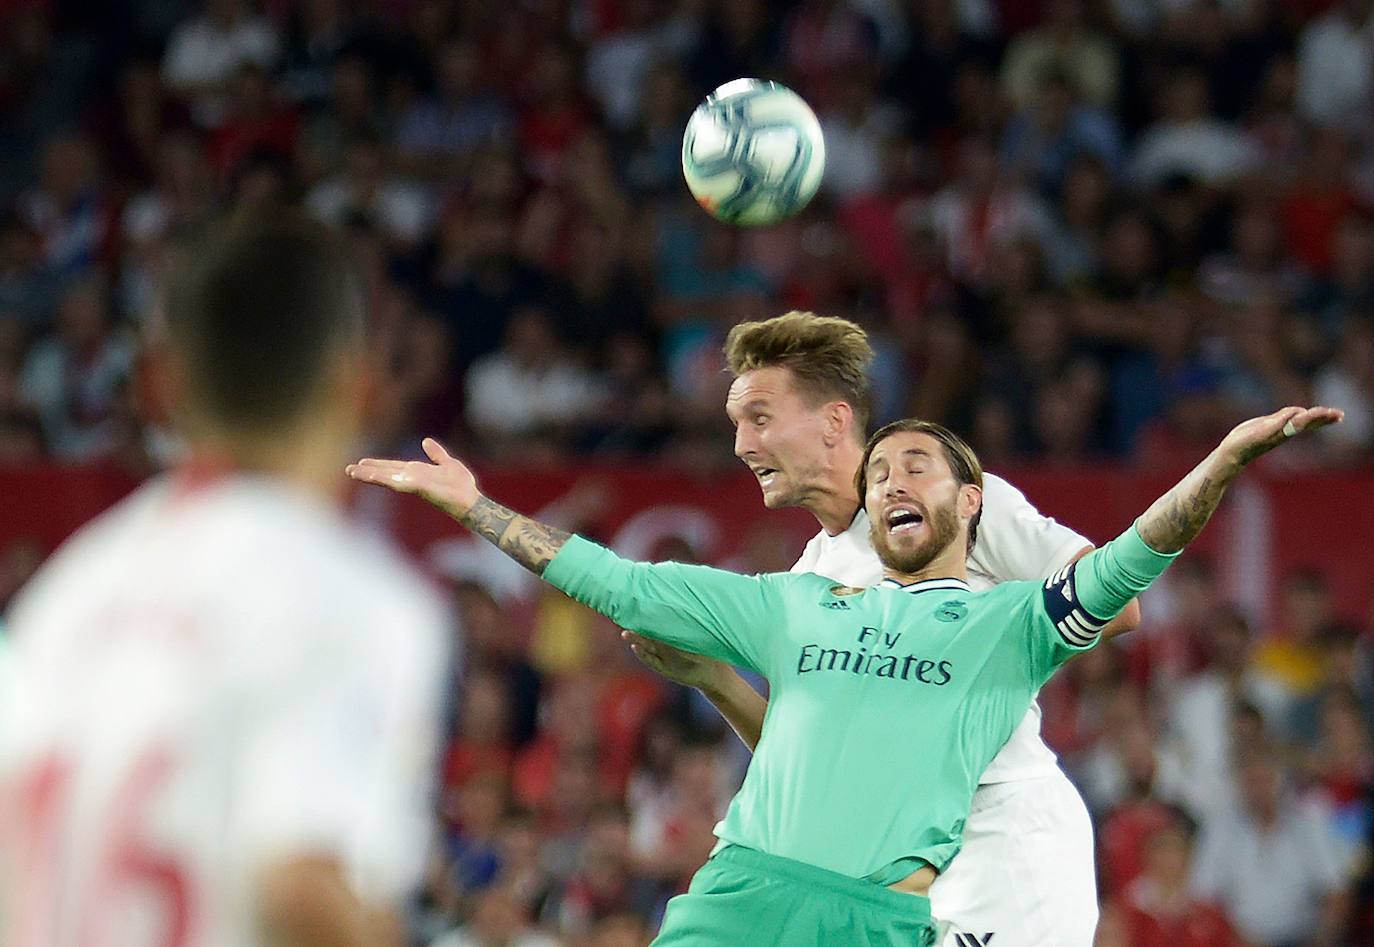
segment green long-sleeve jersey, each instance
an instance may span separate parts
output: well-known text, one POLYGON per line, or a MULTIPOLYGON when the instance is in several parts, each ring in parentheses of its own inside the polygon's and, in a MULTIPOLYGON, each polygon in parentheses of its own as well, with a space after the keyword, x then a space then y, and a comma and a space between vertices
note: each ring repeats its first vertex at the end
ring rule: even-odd
POLYGON ((1067 658, 1096 644, 1102 627, 1164 570, 1172 558, 1149 549, 1134 528, 1044 582, 1009 582, 976 594, 959 579, 934 579, 903 587, 890 580, 867 590, 847 588, 814 573, 747 576, 701 566, 631 563, 584 539, 572 537, 543 573, 547 581, 626 628, 755 671, 767 677, 771 690, 762 736, 742 786, 716 830, 719 839, 850 875, 889 884, 924 862, 942 871, 960 849, 962 828, 980 775, 1020 721, 1038 689, 1067 658))

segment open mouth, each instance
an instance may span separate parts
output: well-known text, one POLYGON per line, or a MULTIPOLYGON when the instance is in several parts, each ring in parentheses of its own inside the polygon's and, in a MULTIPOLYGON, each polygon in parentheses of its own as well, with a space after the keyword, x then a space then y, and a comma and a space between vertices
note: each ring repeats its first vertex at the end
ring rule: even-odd
POLYGON ((755 467, 754 471, 756 478, 762 481, 772 478, 778 472, 776 468, 759 467, 755 467))
POLYGON ((891 509, 886 515, 886 524, 890 533, 895 534, 916 529, 924 522, 924 516, 916 510, 905 507, 891 509))

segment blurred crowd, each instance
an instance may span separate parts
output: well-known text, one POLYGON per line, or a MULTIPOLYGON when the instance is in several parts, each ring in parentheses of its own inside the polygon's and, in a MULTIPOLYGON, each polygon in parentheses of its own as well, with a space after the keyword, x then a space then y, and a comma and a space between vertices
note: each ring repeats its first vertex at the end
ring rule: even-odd
MULTIPOLYGON (((574 456, 730 464, 719 342, 733 323, 797 308, 856 319, 874 336, 876 419, 919 414, 966 432, 988 464, 1117 458, 1152 464, 1195 455, 1238 418, 1286 403, 1330 402, 1348 415, 1309 456, 1326 465, 1362 463, 1374 452, 1374 0, 209 0, 205 2, 0 0, 0 464, 109 463, 148 473, 177 456, 148 366, 169 249, 216 215, 295 202, 346 233, 366 290, 381 386, 370 416, 371 449, 412 452, 420 434, 441 435, 470 455, 535 465, 574 456), (740 76, 781 79, 814 104, 826 135, 828 162, 821 194, 799 218, 758 232, 719 226, 694 205, 680 179, 680 134, 694 104, 715 85, 740 76)), ((1206 562, 1180 564, 1167 608, 1126 639, 1076 661, 1045 691, 1045 731, 1090 802, 1099 830, 1104 947, 1374 944, 1370 806, 1374 803, 1374 666, 1364 628, 1336 620, 1320 574, 1294 574, 1282 588, 1282 628, 1253 628, 1220 597, 1206 562)), ((416 913, 417 937, 438 947, 628 947, 645 943, 665 903, 702 861, 746 754, 699 699, 644 673, 599 620, 555 596, 505 596, 466 581, 453 589, 469 652, 443 771, 444 844, 416 913)), ((38 556, 22 544, 5 553, 0 601, 38 556)), ((759 550, 759 568, 787 567, 794 549, 759 550)))
POLYGON ((1369 0, 521 0, 208 0, 198 9, 158 0, 93 5, 61 0, 4 0, 0 26, 0 458, 161 464, 173 447, 160 432, 161 408, 139 382, 170 245, 213 214, 286 200, 347 231, 366 277, 383 388, 371 424, 378 448, 412 443, 422 430, 491 456, 644 455, 724 460, 718 342, 731 323, 795 308, 853 317, 878 341, 877 420, 917 413, 966 431, 988 459, 1166 458, 1195 449, 1241 414, 1308 399, 1341 402, 1349 415, 1324 444, 1330 464, 1366 458, 1374 441, 1374 33, 1369 0), (691 203, 679 173, 680 130, 696 101, 718 83, 743 75, 779 78, 803 93, 820 113, 829 157, 821 196, 798 219, 750 232, 718 225, 691 203))

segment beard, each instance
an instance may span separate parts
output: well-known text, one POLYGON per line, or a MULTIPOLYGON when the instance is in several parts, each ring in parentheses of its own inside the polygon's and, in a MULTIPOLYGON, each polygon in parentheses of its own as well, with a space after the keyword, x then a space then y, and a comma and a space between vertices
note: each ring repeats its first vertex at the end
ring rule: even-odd
POLYGON ((955 501, 925 511, 925 523, 928 527, 928 534, 924 541, 913 547, 896 548, 891 535, 882 524, 875 520, 871 522, 870 537, 874 550, 885 567, 904 574, 913 574, 922 570, 959 537, 959 521, 955 501))

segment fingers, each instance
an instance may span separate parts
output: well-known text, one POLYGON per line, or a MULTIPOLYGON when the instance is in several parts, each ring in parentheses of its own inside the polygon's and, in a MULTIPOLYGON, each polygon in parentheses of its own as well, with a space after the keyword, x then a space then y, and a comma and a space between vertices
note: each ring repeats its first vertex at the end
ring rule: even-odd
POLYGON ((345 472, 351 478, 360 482, 384 486, 394 489, 400 489, 411 485, 411 477, 402 469, 387 468, 358 464, 347 466, 345 472))
POLYGON ((444 464, 452 461, 452 457, 448 453, 438 441, 431 437, 427 437, 422 440, 422 448, 426 455, 432 461, 437 464, 444 464))
POLYGON ((621 632, 621 637, 629 646, 635 657, 652 668, 661 671, 662 667, 661 660, 662 656, 656 642, 630 631, 626 630, 621 632))
POLYGON ((636 633, 627 630, 622 632, 622 639, 626 641, 637 653, 643 652, 654 654, 658 651, 655 642, 636 633))
POLYGON ((346 472, 356 469, 379 471, 399 471, 405 469, 407 461, 366 458, 346 467, 346 472))
POLYGON ((1292 425, 1293 433, 1299 433, 1311 429, 1316 429, 1340 422, 1344 417, 1344 410, 1323 406, 1315 406, 1308 408, 1295 410, 1286 420, 1284 431, 1289 434, 1288 425, 1292 425))

